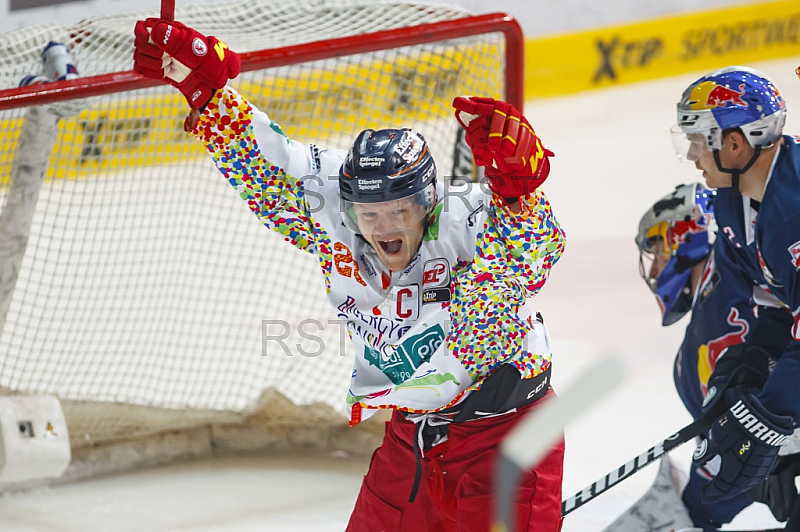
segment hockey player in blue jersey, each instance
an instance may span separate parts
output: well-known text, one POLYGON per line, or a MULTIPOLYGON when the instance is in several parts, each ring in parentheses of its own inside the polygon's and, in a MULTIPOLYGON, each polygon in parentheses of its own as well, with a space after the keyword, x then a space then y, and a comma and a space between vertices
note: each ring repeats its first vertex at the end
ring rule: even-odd
POLYGON ((745 342, 728 348, 720 357, 708 382, 704 411, 726 408, 709 430, 709 437, 695 450, 694 463, 718 472, 700 491, 704 504, 731 499, 761 484, 773 467, 783 444, 788 440, 800 417, 800 332, 797 325, 800 319, 800 137, 781 136, 787 107, 777 88, 763 73, 746 67, 728 67, 711 73, 689 85, 677 105, 678 124, 673 130, 673 139, 680 158, 693 162, 711 188, 718 189, 713 207, 719 232, 715 249, 724 249, 735 272, 746 277, 741 285, 753 290, 753 301, 759 305, 758 316, 745 342))
MULTIPOLYGON (((676 357, 673 372, 675 385, 682 402, 695 420, 703 415, 702 405, 707 389, 708 381, 720 354, 728 347, 741 343, 746 339, 755 318, 748 279, 740 274, 738 279, 730 280, 729 276, 737 274, 723 248, 711 252, 717 230, 712 207, 715 193, 699 183, 679 185, 674 191, 655 202, 644 214, 640 221, 636 241, 640 254, 640 273, 654 294, 661 310, 663 326, 672 325, 690 312, 690 318, 683 341, 676 357)), ((683 489, 682 500, 694 525, 700 528, 715 529, 728 522, 753 500, 746 494, 740 494, 730 499, 707 505, 700 502, 699 490, 714 475, 703 467, 691 467, 688 485, 683 489)))

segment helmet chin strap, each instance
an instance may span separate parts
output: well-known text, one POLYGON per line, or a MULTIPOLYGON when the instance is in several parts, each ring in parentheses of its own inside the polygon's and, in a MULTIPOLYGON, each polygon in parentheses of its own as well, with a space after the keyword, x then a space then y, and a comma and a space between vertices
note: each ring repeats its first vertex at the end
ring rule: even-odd
POLYGON ((736 195, 740 194, 740 177, 749 170, 758 158, 761 152, 761 145, 757 145, 754 150, 755 150, 753 155, 747 164, 742 169, 731 169, 723 168, 719 154, 720 150, 713 150, 713 154, 716 165, 720 172, 732 174, 732 183, 731 187, 736 195))

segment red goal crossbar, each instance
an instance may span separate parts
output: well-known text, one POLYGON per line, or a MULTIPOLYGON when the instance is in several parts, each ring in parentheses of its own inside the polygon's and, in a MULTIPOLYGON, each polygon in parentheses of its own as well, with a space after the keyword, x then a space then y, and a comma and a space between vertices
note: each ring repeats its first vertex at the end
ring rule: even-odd
MULTIPOLYGON (((439 22, 425 24, 251 52, 241 54, 242 72, 257 70, 348 55, 378 51, 390 47, 401 47, 488 33, 502 32, 506 38, 505 95, 506 101, 521 109, 524 103, 524 37, 520 25, 512 16, 502 13, 492 13, 439 22)), ((161 85, 159 81, 145 78, 131 71, 125 71, 51 83, 43 85, 23 87, 0 91, 0 111, 10 109, 151 87, 161 85)))

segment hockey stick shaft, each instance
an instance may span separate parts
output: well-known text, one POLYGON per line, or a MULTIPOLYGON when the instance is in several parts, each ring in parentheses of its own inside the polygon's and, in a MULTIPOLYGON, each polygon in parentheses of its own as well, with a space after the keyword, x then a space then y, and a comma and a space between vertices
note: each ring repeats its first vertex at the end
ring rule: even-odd
POLYGON ((720 401, 717 407, 692 423, 665 439, 661 441, 643 453, 624 464, 562 502, 562 517, 567 515, 611 488, 674 449, 699 435, 709 427, 724 411, 724 405, 720 401))
POLYGON ((161 19, 172 21, 174 20, 175 0, 161 0, 161 19))

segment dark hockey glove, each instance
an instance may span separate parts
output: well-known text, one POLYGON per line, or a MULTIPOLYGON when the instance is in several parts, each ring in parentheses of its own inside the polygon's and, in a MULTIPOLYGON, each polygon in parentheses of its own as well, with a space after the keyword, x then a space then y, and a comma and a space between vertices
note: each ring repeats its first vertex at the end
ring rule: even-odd
POLYGON ((725 391, 741 386, 760 391, 769 376, 774 360, 767 351, 760 347, 744 343, 730 346, 723 351, 718 358, 713 372, 708 382, 708 388, 703 405, 704 412, 711 411, 722 398, 725 391))
POLYGON ((786 522, 790 517, 798 498, 797 489, 795 485, 795 479, 800 473, 800 453, 778 457, 774 470, 768 476, 765 481, 748 491, 748 495, 754 500, 767 505, 777 521, 786 522))
POLYGON ((149 78, 164 80, 179 89, 193 108, 200 109, 206 105, 213 95, 215 90, 224 87, 228 80, 237 76, 240 68, 240 57, 228 48, 226 44, 213 36, 208 37, 180 23, 150 17, 144 21, 138 21, 135 27, 134 71, 149 78))
POLYGON ((554 153, 544 148, 542 142, 524 116, 512 105, 490 98, 469 97, 456 97, 453 102, 456 118, 466 132, 465 138, 473 153, 476 165, 484 167, 490 188, 493 193, 504 198, 516 198, 530 194, 546 180, 550 170, 549 158, 554 153))
POLYGON ((716 456, 720 457, 719 471, 713 479, 701 489, 701 497, 704 503, 710 503, 733 497, 750 489, 762 482, 772 470, 781 445, 790 437, 793 431, 792 417, 777 415, 767 410, 758 399, 742 387, 726 390, 723 397, 731 407, 711 425, 708 438, 701 443, 694 452, 693 461, 696 466, 703 466, 716 456))

